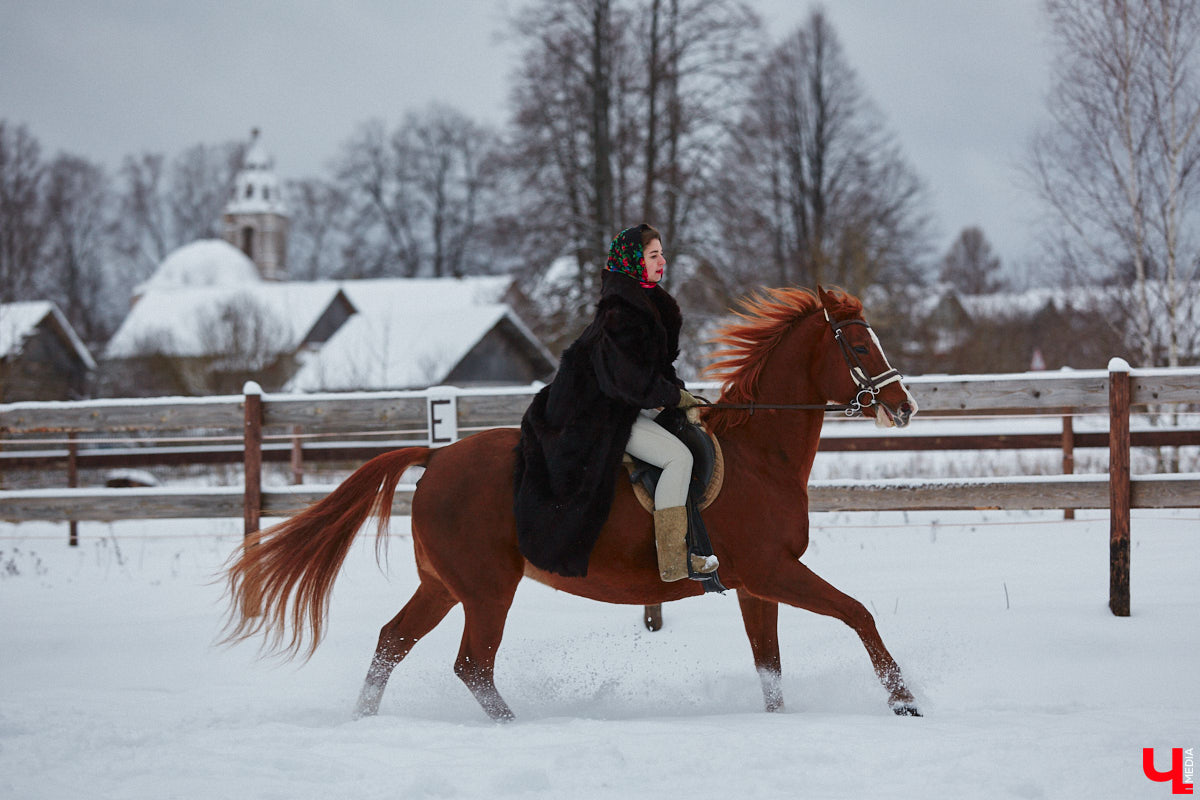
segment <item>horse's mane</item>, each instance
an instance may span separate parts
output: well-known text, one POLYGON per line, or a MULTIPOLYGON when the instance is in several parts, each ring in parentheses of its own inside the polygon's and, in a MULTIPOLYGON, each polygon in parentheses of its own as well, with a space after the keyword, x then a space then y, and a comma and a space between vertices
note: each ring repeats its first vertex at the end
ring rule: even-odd
MULTIPOLYGON (((711 363, 704 369, 704 376, 718 378, 723 382, 720 401, 741 404, 753 402, 756 398, 757 385, 768 356, 784 337, 797 323, 821 310, 821 302, 812 290, 800 288, 767 288, 742 298, 732 320, 719 328, 709 342, 721 348, 710 354, 711 363)), ((718 435, 745 422, 751 412, 744 410, 728 410, 704 415, 710 431, 718 435)), ((832 290, 827 293, 837 302, 830 310, 846 314, 861 314, 862 304, 858 299, 840 290, 832 290)), ((788 400, 774 399, 778 403, 788 400)))

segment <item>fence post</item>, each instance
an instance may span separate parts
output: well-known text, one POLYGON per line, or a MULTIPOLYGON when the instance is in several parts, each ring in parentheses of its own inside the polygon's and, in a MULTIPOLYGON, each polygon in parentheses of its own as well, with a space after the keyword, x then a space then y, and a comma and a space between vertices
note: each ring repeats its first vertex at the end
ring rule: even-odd
POLYGON ((297 425, 292 428, 293 437, 291 441, 291 452, 290 463, 292 475, 292 485, 299 485, 303 483, 304 468, 303 464, 302 441, 300 437, 302 430, 301 426, 297 425))
POLYGON ((1131 499, 1130 476, 1130 365, 1122 359, 1114 358, 1109 361, 1109 431, 1110 545, 1110 609, 1115 616, 1130 616, 1130 511, 1131 499))
MULTIPOLYGON (((1062 418, 1063 431, 1062 436, 1062 471, 1064 475, 1074 474, 1074 443, 1073 420, 1068 412, 1062 418)), ((1070 520, 1075 518, 1075 511, 1072 507, 1063 510, 1064 519, 1070 520)))
POLYGON ((263 434, 262 429, 262 389, 255 381, 247 381, 244 388, 244 537, 259 530, 261 513, 262 449, 263 434))
MULTIPOLYGON (((77 432, 71 432, 67 435, 70 441, 68 447, 67 482, 69 488, 78 488, 78 455, 77 432)), ((79 543, 78 534, 78 521, 72 518, 69 522, 69 539, 68 543, 70 547, 77 547, 79 543)))

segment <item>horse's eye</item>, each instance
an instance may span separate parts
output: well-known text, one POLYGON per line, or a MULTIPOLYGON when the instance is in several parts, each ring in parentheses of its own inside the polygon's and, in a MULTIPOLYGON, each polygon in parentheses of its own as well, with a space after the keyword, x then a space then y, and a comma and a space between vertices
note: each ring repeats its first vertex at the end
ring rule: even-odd
POLYGON ((857 353, 865 355, 869 353, 869 349, 865 346, 859 345, 852 348, 857 353))

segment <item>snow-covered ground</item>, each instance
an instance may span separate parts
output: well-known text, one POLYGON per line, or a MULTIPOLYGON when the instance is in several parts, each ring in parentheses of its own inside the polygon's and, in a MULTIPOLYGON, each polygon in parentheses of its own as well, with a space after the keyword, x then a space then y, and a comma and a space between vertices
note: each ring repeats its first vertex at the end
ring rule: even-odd
POLYGON ((457 609, 396 669, 378 717, 354 721, 350 714, 380 626, 404 604, 416 581, 404 518, 397 519, 387 571, 375 567, 370 538, 359 539, 335 590, 328 638, 311 661, 301 666, 257 660, 253 646, 217 649, 223 587, 210 581, 238 540, 239 521, 201 520, 81 525, 81 545, 67 548, 65 525, 0 524, 0 798, 356 798, 669 798, 702 795, 738 798, 1162 798, 1171 788, 1142 776, 1142 747, 1158 747, 1159 769, 1167 768, 1169 747, 1200 747, 1200 581, 1200 511, 1134 512, 1131 618, 1115 619, 1107 609, 1107 519, 1101 514, 1069 523, 1053 512, 818 515, 806 564, 869 606, 927 715, 922 720, 893 717, 856 636, 841 624, 790 608, 780 614, 786 712, 766 714, 733 594, 667 605, 663 631, 647 633, 637 608, 596 604, 526 582, 518 592, 497 663, 497 684, 519 718, 513 725, 493 725, 451 671, 462 626, 457 609))

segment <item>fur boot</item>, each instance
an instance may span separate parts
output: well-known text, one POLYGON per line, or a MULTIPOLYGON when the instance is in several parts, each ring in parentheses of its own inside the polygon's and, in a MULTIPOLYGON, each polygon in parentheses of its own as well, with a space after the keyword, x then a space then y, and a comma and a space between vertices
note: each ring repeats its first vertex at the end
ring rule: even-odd
POLYGON ((719 565, 715 556, 705 557, 688 553, 687 542, 688 523, 687 510, 683 505, 654 510, 654 520, 658 563, 661 579, 665 582, 672 582, 689 576, 689 558, 693 572, 707 574, 716 570, 719 565))
POLYGON ((687 512, 684 506, 675 506, 653 511, 658 563, 661 579, 665 582, 671 582, 688 577, 688 554, 686 542, 687 526, 687 512))

